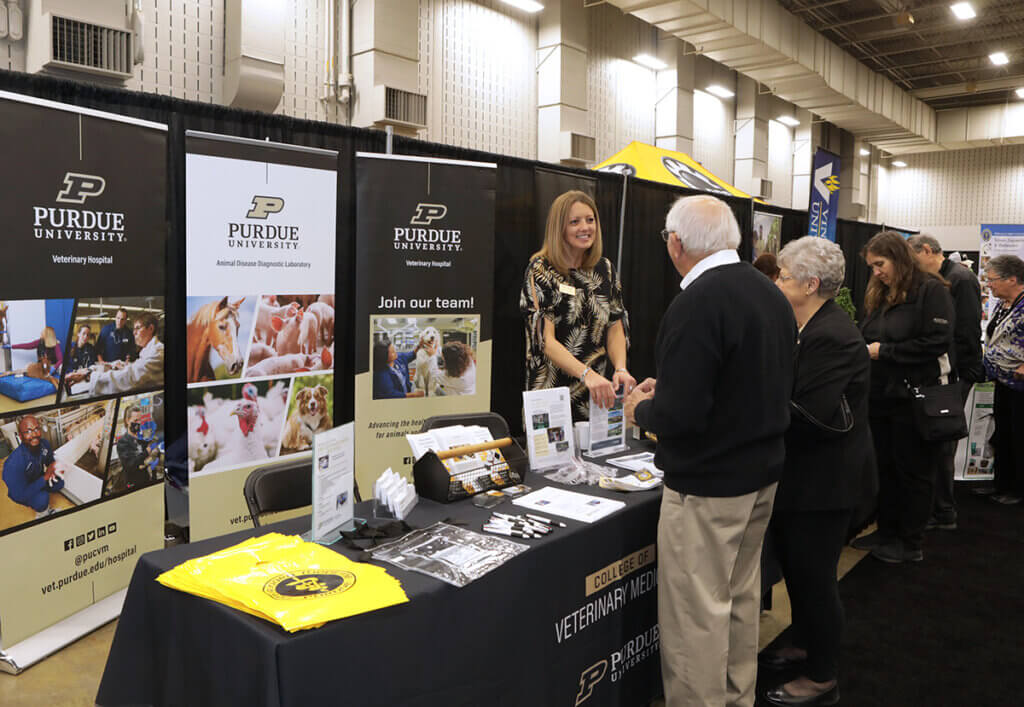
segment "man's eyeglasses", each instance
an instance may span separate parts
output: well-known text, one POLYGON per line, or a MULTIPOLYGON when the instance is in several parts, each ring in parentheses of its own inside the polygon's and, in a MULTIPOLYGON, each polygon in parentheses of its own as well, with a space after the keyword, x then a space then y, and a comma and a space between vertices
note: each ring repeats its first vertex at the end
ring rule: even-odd
POLYGON ((663 229, 660 231, 660 235, 663 241, 667 243, 670 237, 673 232, 667 229, 663 229))

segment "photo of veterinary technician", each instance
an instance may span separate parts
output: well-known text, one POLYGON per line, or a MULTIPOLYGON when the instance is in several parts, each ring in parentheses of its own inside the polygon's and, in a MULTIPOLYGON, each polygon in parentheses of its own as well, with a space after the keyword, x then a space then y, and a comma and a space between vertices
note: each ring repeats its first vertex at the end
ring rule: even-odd
POLYGON ((140 315, 136 320, 133 327, 134 343, 139 349, 138 358, 126 365, 106 371, 96 371, 86 370, 69 373, 65 378, 72 384, 85 380, 90 380, 90 395, 101 395, 128 391, 158 386, 163 383, 164 373, 164 346, 157 336, 158 321, 154 314, 147 312, 140 315))
POLYGON ((36 511, 36 518, 47 516, 57 511, 50 508, 50 495, 61 491, 65 483, 55 471, 56 463, 50 443, 42 437, 42 426, 36 417, 27 415, 18 422, 18 431, 21 442, 17 448, 8 456, 3 465, 2 478, 7 487, 9 497, 14 502, 31 508, 36 511))
POLYGON ((423 347, 430 356, 436 355, 436 349, 420 341, 412 351, 397 353, 389 337, 386 336, 374 342, 373 353, 373 399, 387 399, 425 397, 424 390, 415 390, 409 372, 409 363, 415 360, 417 352, 423 347))
POLYGON ((475 395, 476 366, 474 353, 471 347, 461 341, 451 341, 441 347, 441 357, 444 364, 444 369, 438 386, 441 393, 446 396, 457 395, 475 395))
POLYGON ((520 308, 526 319, 526 389, 535 390, 565 386, 569 387, 574 418, 588 420, 590 398, 603 407, 610 407, 619 388, 628 394, 637 383, 627 369, 628 317, 624 308, 621 285, 610 261, 602 256, 602 235, 596 204, 590 196, 580 191, 568 191, 555 199, 549 210, 543 246, 531 259, 527 267, 520 299, 520 308))
POLYGON ((38 339, 18 344, 11 345, 11 349, 24 350, 36 350, 37 362, 20 371, 11 371, 2 375, 8 375, 23 373, 30 377, 48 380, 56 388, 63 362, 62 346, 51 326, 45 326, 42 330, 38 339))
POLYGON ((127 309, 120 308, 116 311, 114 321, 107 324, 102 328, 98 337, 98 353, 101 361, 110 362, 121 360, 126 361, 136 352, 133 343, 132 328, 129 321, 127 309))
POLYGON ((137 488, 148 484, 152 479, 148 470, 152 462, 158 459, 157 441, 147 441, 144 437, 142 421, 142 411, 137 405, 129 405, 124 414, 124 419, 126 431, 118 440, 116 446, 117 455, 121 465, 125 481, 129 488, 137 488))

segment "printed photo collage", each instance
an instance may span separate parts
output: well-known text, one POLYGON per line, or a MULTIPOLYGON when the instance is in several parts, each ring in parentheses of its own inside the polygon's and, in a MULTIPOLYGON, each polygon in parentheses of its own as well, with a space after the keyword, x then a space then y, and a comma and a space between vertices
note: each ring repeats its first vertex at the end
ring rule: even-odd
POLYGON ((263 294, 239 296, 196 296, 187 298, 188 456, 190 474, 225 471, 262 460, 311 450, 313 434, 333 427, 334 301, 333 294, 263 294))
POLYGON ((66 510, 162 481, 164 472, 164 302, 161 296, 0 301, 0 534, 66 510))

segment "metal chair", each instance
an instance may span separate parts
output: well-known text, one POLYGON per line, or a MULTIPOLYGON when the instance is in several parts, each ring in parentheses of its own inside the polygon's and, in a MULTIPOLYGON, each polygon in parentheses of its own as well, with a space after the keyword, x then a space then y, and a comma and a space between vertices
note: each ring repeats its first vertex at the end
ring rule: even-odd
POLYGON ((312 477, 311 460, 284 462, 256 469, 249 474, 244 485, 244 496, 255 528, 261 527, 260 516, 266 513, 285 511, 310 505, 312 501, 312 477))

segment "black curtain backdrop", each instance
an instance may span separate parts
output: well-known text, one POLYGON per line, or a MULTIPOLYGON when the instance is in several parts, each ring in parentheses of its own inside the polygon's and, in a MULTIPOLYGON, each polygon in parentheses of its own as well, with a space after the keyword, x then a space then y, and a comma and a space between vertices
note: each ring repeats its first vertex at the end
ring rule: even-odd
MULTIPOLYGON (((615 263, 621 238, 624 242, 621 275, 631 326, 630 370, 639 380, 654 375, 654 344, 661 316, 678 290, 679 277, 666 256, 660 234, 668 208, 678 197, 702 192, 634 178, 628 179, 624 233, 619 229, 624 177, 394 136, 394 153, 497 163, 495 243, 492 410, 504 416, 514 434, 522 433, 521 396, 524 380, 524 325, 519 310, 519 294, 526 265, 543 237, 537 230, 537 214, 548 211, 547 195, 539 200, 535 181, 538 170, 555 172, 570 181, 582 178, 592 183, 601 218, 605 254, 615 263)), ((1 90, 168 124, 168 224, 166 322, 169 340, 185 340, 184 131, 195 130, 339 151, 339 175, 337 205, 336 330, 340 341, 350 341, 354 332, 355 194, 355 152, 385 152, 386 138, 384 132, 252 112, 28 74, 0 71, 1 90)), ((184 439, 186 416, 184 347, 166 347, 166 439, 179 442, 168 446, 168 469, 172 475, 185 469, 184 439)), ((807 232, 807 212, 756 204, 750 199, 723 197, 736 214, 743 238, 739 251, 742 258, 751 259, 753 208, 783 215, 782 244, 807 232)), ((839 219, 836 236, 847 257, 847 282, 859 307, 868 273, 858 254, 863 245, 881 226, 839 219)), ((353 420, 354 347, 337 346, 336 351, 335 423, 353 420)), ((125 169, 131 169, 132 155, 125 155, 125 169)))

